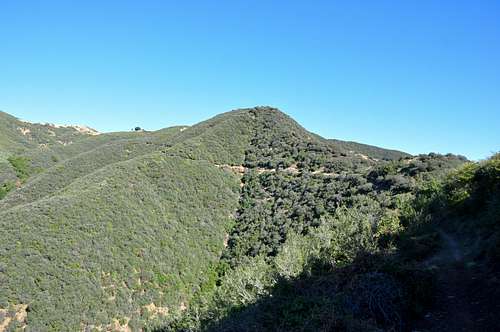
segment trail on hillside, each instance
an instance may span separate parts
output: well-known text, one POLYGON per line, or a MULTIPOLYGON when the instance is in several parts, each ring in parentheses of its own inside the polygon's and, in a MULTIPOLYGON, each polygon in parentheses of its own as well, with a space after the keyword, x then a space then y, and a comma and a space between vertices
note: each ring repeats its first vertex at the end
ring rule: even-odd
POLYGON ((437 269, 437 280, 435 298, 435 302, 430 311, 419 321, 415 323, 411 331, 451 331, 497 331, 498 327, 494 313, 499 308, 492 308, 487 287, 481 282, 482 278, 472 268, 468 267, 466 256, 463 247, 454 235, 439 228, 438 232, 441 238, 443 246, 442 250, 429 260, 423 263, 428 267, 433 267, 437 269))

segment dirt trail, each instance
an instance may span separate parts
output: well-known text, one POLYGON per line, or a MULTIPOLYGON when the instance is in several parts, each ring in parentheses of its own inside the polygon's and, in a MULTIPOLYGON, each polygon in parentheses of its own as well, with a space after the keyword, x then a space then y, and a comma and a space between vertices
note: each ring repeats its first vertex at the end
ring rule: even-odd
POLYGON ((434 307, 419 321, 409 330, 416 332, 421 331, 479 331, 483 332, 499 330, 494 313, 495 311, 488 303, 489 296, 487 287, 479 282, 482 278, 475 273, 473 269, 467 267, 466 254, 462 246, 455 236, 442 230, 438 230, 442 240, 443 246, 442 250, 424 264, 429 267, 437 268, 437 281, 434 307))

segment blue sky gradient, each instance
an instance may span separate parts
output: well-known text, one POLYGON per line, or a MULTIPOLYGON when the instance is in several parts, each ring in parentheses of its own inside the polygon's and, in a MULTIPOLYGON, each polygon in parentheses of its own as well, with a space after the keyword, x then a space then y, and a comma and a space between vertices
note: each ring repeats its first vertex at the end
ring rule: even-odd
POLYGON ((309 130, 326 137, 350 140, 417 153, 434 152, 463 154, 472 159, 485 158, 500 148, 500 1, 383 1, 125 1, 36 1, 1 0, 0 8, 0 110, 31 121, 86 124, 101 131, 127 130, 136 126, 153 129, 180 124, 192 124, 228 110, 259 105, 272 105, 285 111, 309 130))

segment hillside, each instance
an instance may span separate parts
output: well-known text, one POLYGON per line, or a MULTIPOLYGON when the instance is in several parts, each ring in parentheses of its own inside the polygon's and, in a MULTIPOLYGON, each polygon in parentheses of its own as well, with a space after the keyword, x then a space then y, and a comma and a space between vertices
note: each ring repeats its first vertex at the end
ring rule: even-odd
POLYGON ((395 150, 384 149, 379 147, 374 146, 350 141, 344 141, 333 139, 329 140, 334 144, 342 147, 348 151, 353 151, 358 153, 363 154, 371 158, 379 159, 384 160, 397 160, 403 158, 410 157, 411 155, 407 153, 395 150))
MULTIPOLYGON (((176 150, 176 135, 184 135, 177 140, 182 147, 193 147, 192 151, 203 150, 196 143, 197 135, 207 135, 208 128, 217 134, 219 125, 224 126, 227 121, 223 120, 205 128, 204 124, 183 130, 176 128, 151 134, 146 138, 119 140, 108 143, 60 162, 27 180, 20 188, 11 192, 2 202, 1 223, 4 230, 1 241, 6 244, 2 249, 2 285, 0 289, 1 306, 8 309, 28 305, 31 319, 30 328, 37 330, 53 330, 76 329, 82 326, 113 326, 115 318, 126 321, 128 326, 144 326, 148 322, 179 311, 192 295, 192 290, 205 281, 204 271, 222 252, 224 233, 237 206, 239 181, 237 176, 201 159, 179 158, 185 151, 166 152, 176 150), (30 271, 16 266, 30 266, 30 271), (189 253, 180 257, 179 252, 189 253)), ((217 137, 206 143, 209 148, 219 141, 217 137)), ((228 163, 232 160, 220 159, 220 163, 228 163)), ((217 150, 232 158, 233 154, 217 150)))
POLYGON ((189 290, 204 281, 203 273, 221 250, 224 230, 237 203, 237 182, 234 176, 206 163, 176 158, 165 158, 158 153, 103 168, 74 182, 56 195, 3 211, 0 215, 2 226, 2 285, 0 289, 0 298, 4 299, 3 307, 8 307, 8 303, 29 304, 32 327, 36 330, 52 329, 56 330, 77 329, 83 324, 97 326, 111 324, 114 318, 126 319, 130 326, 140 326, 141 320, 158 314, 145 309, 151 303, 170 312, 177 310, 190 298, 189 290))
POLYGON ((133 137, 119 133, 120 137, 130 137, 126 138, 98 140, 91 138, 73 144, 61 153, 55 151, 61 147, 53 147, 50 152, 29 151, 21 155, 29 161, 29 168, 36 168, 43 171, 31 180, 21 186, 9 196, 0 201, 0 208, 4 209, 24 203, 28 203, 50 195, 64 188, 75 180, 109 165, 161 150, 168 146, 173 138, 181 132, 179 127, 172 127, 162 132, 161 136, 155 133, 138 135, 133 137))
MULTIPOLYGON (((23 123, 5 114, 0 120, 9 130, 2 146, 6 158, 2 170, 5 196, 0 202, 0 296, 0 323, 12 330, 22 326, 36 331, 95 330, 118 331, 147 329, 169 330, 324 330, 328 327, 349 330, 403 329, 419 314, 429 299, 418 292, 433 275, 416 263, 407 264, 396 254, 405 244, 406 233, 414 232, 408 225, 419 224, 416 215, 409 214, 427 182, 444 181, 452 171, 466 162, 465 157, 434 154, 415 156, 356 143, 325 139, 309 132, 279 110, 267 107, 230 111, 190 127, 173 127, 155 132, 93 134, 60 131, 72 144, 23 138, 17 127, 23 123), (374 284, 381 287, 382 312, 366 310, 366 288, 374 284), (401 303, 403 293, 412 295, 407 303, 401 303), (326 317, 336 308, 334 321, 326 317)), ((43 133, 44 125, 32 125, 43 133)))
POLYGON ((89 136, 97 133, 90 129, 71 127, 64 127, 45 124, 34 124, 22 121, 6 113, 0 111, 0 199, 17 184, 19 186, 19 182, 26 180, 30 173, 38 170, 34 167, 28 167, 28 160, 21 156, 25 151, 46 150, 51 146, 64 146, 75 141, 83 140, 89 136))
POLYGON ((90 136, 98 135, 98 132, 90 128, 83 126, 62 126, 50 124, 39 124, 22 121, 6 113, 0 111, 0 158, 5 160, 8 155, 22 152, 29 149, 40 148, 44 148, 50 145, 68 145, 86 138, 90 136))

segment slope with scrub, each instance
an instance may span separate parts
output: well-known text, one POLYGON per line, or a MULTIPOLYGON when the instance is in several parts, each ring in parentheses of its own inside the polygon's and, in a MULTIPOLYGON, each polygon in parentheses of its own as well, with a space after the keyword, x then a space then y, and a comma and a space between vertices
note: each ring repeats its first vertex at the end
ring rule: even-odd
POLYGON ((33 330, 119 330, 163 327, 167 330, 266 330, 299 330, 331 327, 369 329, 387 328, 400 329, 411 315, 417 315, 427 298, 421 295, 430 274, 399 257, 395 249, 416 195, 423 182, 444 177, 450 170, 465 162, 462 157, 450 155, 397 156, 398 152, 354 146, 327 140, 308 132, 289 117, 274 108, 258 107, 225 113, 191 127, 176 127, 156 132, 111 134, 88 137, 66 146, 48 143, 50 150, 25 149, 21 155, 27 166, 40 168, 0 202, 1 243, 0 270, 0 308, 11 316, 21 308, 26 311, 26 321, 11 319, 9 329, 26 326, 33 330), (380 291, 375 299, 369 290, 373 284, 380 291), (366 306, 374 298, 380 310, 366 306))
MULTIPOLYGON (((8 195, 0 216, 3 231, 1 237, 2 249, 0 265, 0 307, 12 311, 21 306, 27 306, 27 323, 30 330, 113 329, 118 325, 135 329, 150 325, 162 318, 176 316, 208 277, 209 266, 217 260, 223 249, 224 237, 237 206, 240 177, 201 158, 196 159, 185 155, 186 148, 203 157, 208 150, 213 159, 225 164, 244 159, 244 155, 224 151, 224 136, 207 133, 212 130, 217 133, 219 126, 227 126, 227 137, 238 137, 236 133, 244 132, 246 124, 235 121, 230 116, 206 125, 177 131, 184 136, 177 139, 162 132, 157 141, 150 139, 151 151, 136 141, 117 141, 78 155, 52 167, 28 181, 24 187, 8 195), (206 135, 203 140, 198 140, 197 135, 206 135), (215 152, 211 150, 213 146, 219 147, 215 152)), ((25 323, 13 320, 9 328, 23 327, 25 323)))

